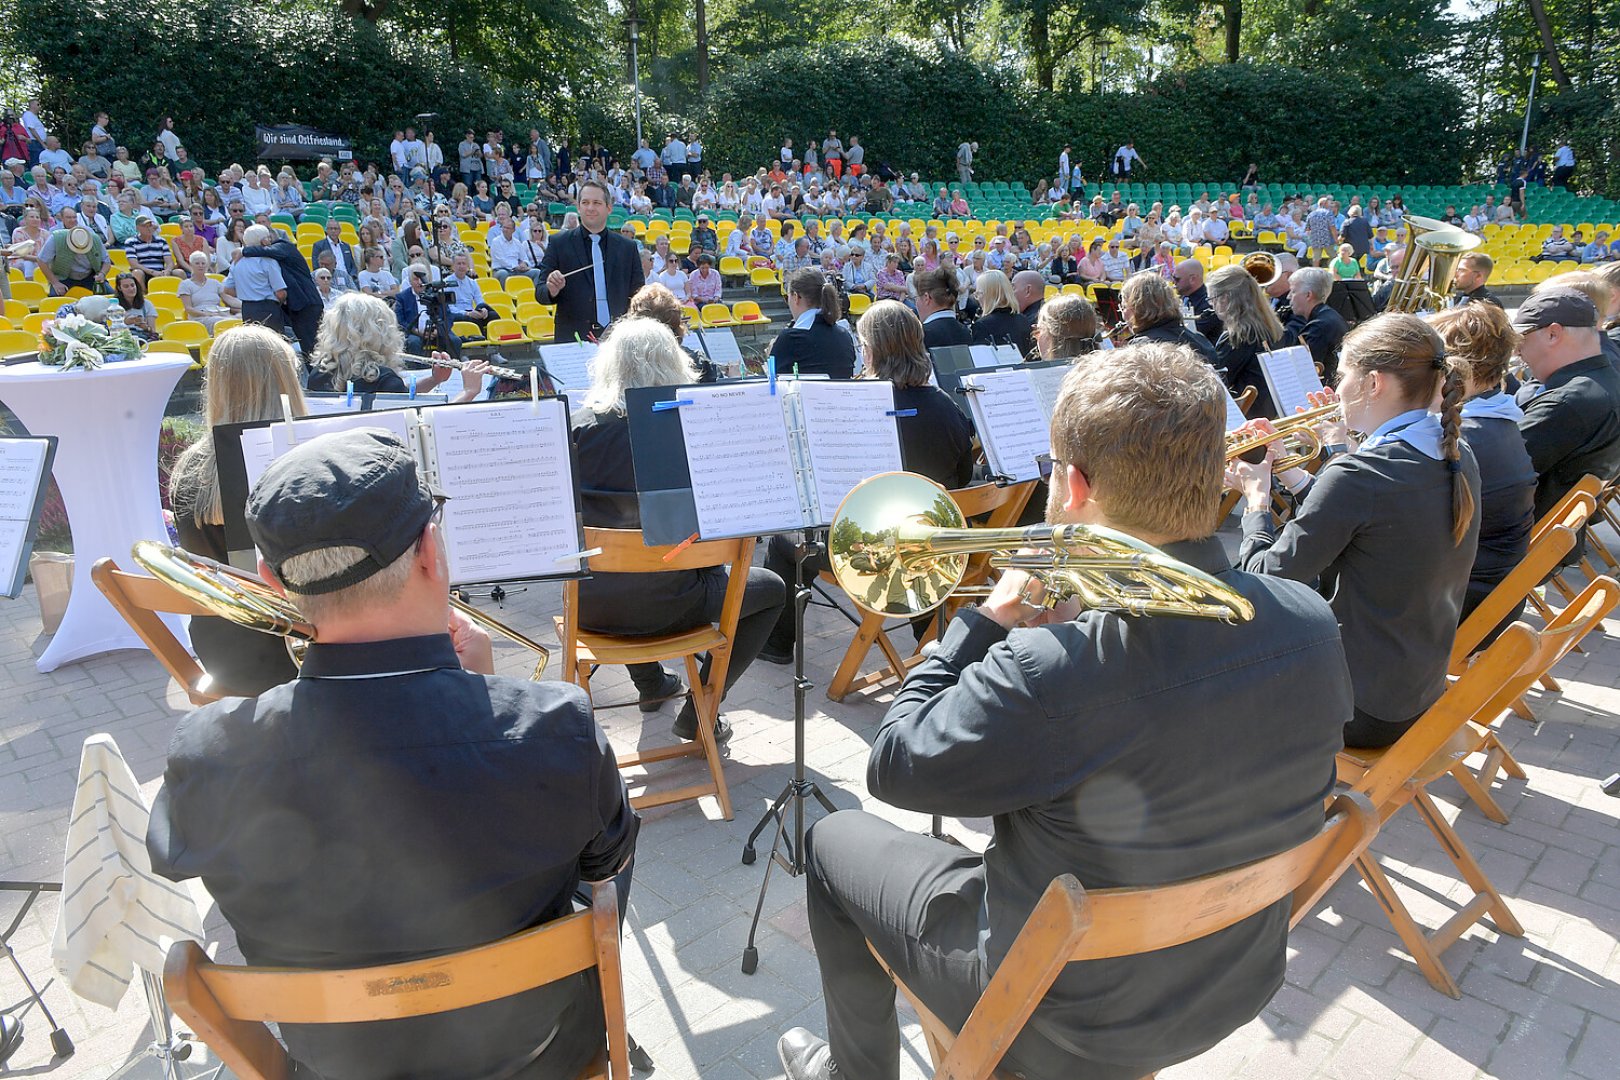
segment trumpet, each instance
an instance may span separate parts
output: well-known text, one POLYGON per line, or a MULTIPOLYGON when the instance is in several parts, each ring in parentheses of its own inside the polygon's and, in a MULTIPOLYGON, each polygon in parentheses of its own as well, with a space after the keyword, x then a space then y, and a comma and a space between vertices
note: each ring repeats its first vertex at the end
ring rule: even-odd
MULTIPOLYGON (((138 565, 177 592, 215 614, 241 626, 286 639, 288 653, 299 664, 308 645, 317 640, 316 629, 290 600, 257 578, 232 567, 178 548, 143 539, 134 545, 131 556, 138 565)), ((539 655, 530 679, 540 681, 550 658, 549 650, 506 624, 455 597, 449 597, 450 605, 487 631, 498 633, 539 655)))
POLYGON ((1251 601, 1212 576, 1169 557, 1156 548, 1117 530, 1077 524, 998 529, 970 529, 949 491, 925 477, 900 471, 876 475, 856 486, 843 501, 829 528, 829 556, 835 579, 861 610, 882 616, 914 617, 932 610, 948 600, 987 596, 989 589, 960 589, 970 554, 988 554, 990 567, 1023 570, 1043 584, 1047 608, 1077 597, 1085 608, 1137 615, 1174 615, 1242 622, 1254 617, 1251 601))
MULTIPOLYGON (((427 366, 435 366, 461 370, 464 366, 464 361, 452 358, 441 358, 427 357, 411 354, 403 354, 402 359, 427 366)), ((489 365, 490 373, 501 379, 517 380, 521 381, 525 378, 524 374, 513 368, 489 365)))
POLYGON ((1273 470, 1280 471, 1302 466, 1315 459, 1321 453, 1322 443, 1314 428, 1318 423, 1342 420, 1341 405, 1334 403, 1312 408, 1272 422, 1274 430, 1269 433, 1228 433, 1225 455, 1227 462, 1239 457, 1252 464, 1258 463, 1264 456, 1266 447, 1275 442, 1283 443, 1278 457, 1273 463, 1273 470))

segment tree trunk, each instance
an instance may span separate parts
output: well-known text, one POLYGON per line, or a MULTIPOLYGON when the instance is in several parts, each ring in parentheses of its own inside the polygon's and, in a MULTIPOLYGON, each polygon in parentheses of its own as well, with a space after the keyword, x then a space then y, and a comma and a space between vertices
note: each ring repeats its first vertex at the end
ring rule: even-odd
POLYGON ((1531 13, 1541 37, 1550 77, 1562 89, 1572 89, 1572 83, 1562 66, 1556 42, 1543 0, 1527 0, 1531 13))
POLYGON ((1030 13, 1028 32, 1031 53, 1037 87, 1041 90, 1051 92, 1054 88, 1054 63, 1051 50, 1049 12, 1045 0, 1037 0, 1030 13))
POLYGON ((1241 32, 1243 12, 1243 0, 1222 0, 1225 17, 1225 63, 1236 63, 1241 59, 1241 32))
POLYGON ((694 0, 696 77, 699 97, 706 97, 709 83, 709 61, 708 38, 706 22, 706 0, 694 0))
POLYGON ((386 12, 390 0, 340 0, 340 11, 352 17, 361 17, 374 24, 378 22, 386 12))

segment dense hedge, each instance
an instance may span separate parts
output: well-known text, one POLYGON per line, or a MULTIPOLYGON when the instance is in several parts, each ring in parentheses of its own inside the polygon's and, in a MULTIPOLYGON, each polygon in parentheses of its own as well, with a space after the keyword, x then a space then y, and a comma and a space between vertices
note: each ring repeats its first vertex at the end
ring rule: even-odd
POLYGON ((980 142, 977 171, 982 179, 1052 176, 1062 144, 1073 143, 1075 159, 1094 175, 1125 137, 1133 137, 1153 179, 1237 179, 1252 160, 1272 179, 1449 183, 1459 180, 1466 148, 1459 123, 1464 106, 1453 87, 1419 74, 1374 90, 1323 74, 1276 66, 1219 65, 1165 75, 1138 93, 1037 93, 1013 75, 936 46, 885 41, 775 50, 724 73, 713 85, 703 122, 711 158, 742 169, 771 159, 785 134, 798 145, 835 127, 846 141, 851 132, 861 136, 870 164, 881 160, 932 176, 954 176, 954 150, 964 138, 980 142))
POLYGON ((450 63, 443 55, 331 7, 293 11, 269 5, 243 5, 230 0, 189 0, 185 4, 121 0, 72 7, 49 0, 14 0, 19 23, 29 31, 17 36, 16 46, 32 54, 43 77, 42 106, 47 119, 76 153, 98 108, 111 114, 113 134, 135 154, 148 148, 164 113, 175 115, 176 129, 194 157, 212 171, 229 162, 252 160, 254 123, 299 123, 352 137, 362 158, 382 157, 394 130, 421 112, 438 112, 435 128, 451 156, 462 131, 503 125, 508 132, 527 132, 533 112, 519 96, 450 63))

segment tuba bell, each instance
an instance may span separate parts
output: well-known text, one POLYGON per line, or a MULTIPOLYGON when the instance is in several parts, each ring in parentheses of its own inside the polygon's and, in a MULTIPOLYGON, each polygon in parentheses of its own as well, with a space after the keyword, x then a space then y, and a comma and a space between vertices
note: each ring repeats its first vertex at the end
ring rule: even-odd
POLYGON ((1481 238, 1438 220, 1408 214, 1405 219, 1408 241, 1400 272, 1394 281, 1385 311, 1403 313, 1438 310, 1444 306, 1451 289, 1452 280, 1459 257, 1482 244, 1481 238))
POLYGON ((1256 251, 1243 256, 1239 263, 1257 282, 1263 290, 1276 282, 1281 272, 1280 262, 1270 253, 1265 251, 1256 251))

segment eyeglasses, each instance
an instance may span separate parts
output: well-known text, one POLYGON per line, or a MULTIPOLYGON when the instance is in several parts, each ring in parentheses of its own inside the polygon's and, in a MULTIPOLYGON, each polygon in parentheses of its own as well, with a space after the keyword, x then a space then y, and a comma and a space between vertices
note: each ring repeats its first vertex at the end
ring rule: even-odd
POLYGON ((1035 456, 1034 460, 1037 466, 1041 481, 1049 481, 1054 470, 1055 460, 1050 453, 1043 453, 1035 456))

